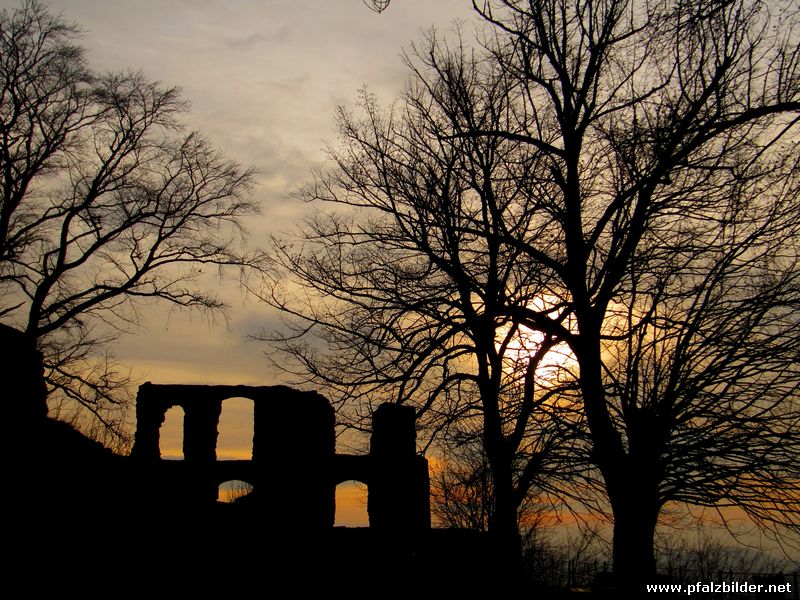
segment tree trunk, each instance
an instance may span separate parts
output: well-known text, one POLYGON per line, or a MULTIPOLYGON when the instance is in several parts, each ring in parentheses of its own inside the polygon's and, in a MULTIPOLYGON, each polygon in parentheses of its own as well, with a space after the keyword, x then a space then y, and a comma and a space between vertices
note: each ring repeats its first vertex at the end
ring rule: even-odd
POLYGON ((494 461, 489 457, 493 477, 494 497, 494 507, 492 518, 489 523, 489 531, 493 538, 496 550, 497 581, 501 581, 512 589, 520 579, 522 571, 522 551, 517 519, 517 507, 514 500, 514 489, 510 461, 495 457, 494 461))
POLYGON ((658 507, 652 498, 648 498, 637 488, 638 482, 630 478, 626 485, 616 493, 616 501, 612 500, 612 505, 614 516, 613 545, 613 567, 615 576, 621 587, 629 590, 655 581, 656 567, 654 548, 654 537, 658 514, 658 507))
POLYGON ((658 496, 658 482, 660 478, 659 451, 661 441, 642 419, 628 422, 629 448, 625 448, 619 432, 610 416, 601 373, 601 351, 599 325, 586 317, 581 324, 581 345, 578 352, 583 400, 593 446, 594 459, 604 478, 614 517, 613 550, 614 577, 625 592, 630 592, 644 583, 655 581, 654 534, 660 507, 658 496))
POLYGON ((483 431, 483 442, 492 477, 493 491, 493 509, 488 527, 496 548, 495 558, 498 574, 497 581, 509 581, 517 579, 521 571, 522 561, 521 542, 518 528, 512 468, 513 457, 503 432, 498 394, 502 364, 494 350, 494 327, 483 327, 482 336, 475 336, 483 342, 475 345, 486 360, 479 361, 479 386, 484 414, 483 431))

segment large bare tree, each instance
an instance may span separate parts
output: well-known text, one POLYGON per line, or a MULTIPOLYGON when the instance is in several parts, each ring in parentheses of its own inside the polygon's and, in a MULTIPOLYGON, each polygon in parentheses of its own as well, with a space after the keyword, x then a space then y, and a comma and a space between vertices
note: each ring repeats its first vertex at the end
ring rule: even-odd
MULTIPOLYGON (((317 379, 340 383, 357 371, 349 399, 361 398, 358 384, 397 386, 385 396, 410 401, 412 391, 423 391, 432 401, 421 406, 454 419, 464 418, 465 385, 453 401, 452 375, 475 382, 474 403, 481 406, 484 442, 500 507, 504 502, 501 481, 517 435, 542 417, 582 448, 581 431, 590 449, 566 473, 580 472, 605 492, 614 521, 614 567, 624 582, 640 582, 654 573, 653 535, 663 507, 670 502, 737 507, 762 524, 797 525, 797 335, 798 114, 800 110, 800 61, 798 13, 791 3, 736 0, 713 2, 611 0, 571 2, 559 0, 505 0, 473 4, 493 30, 484 40, 489 55, 471 54, 472 60, 495 75, 475 89, 471 69, 440 69, 420 78, 424 95, 409 95, 396 111, 405 127, 370 108, 362 124, 343 114, 343 146, 334 153, 338 174, 307 195, 356 208, 308 231, 304 248, 286 249, 285 262, 317 296, 301 310, 279 298, 272 301, 305 319, 310 332, 323 326, 322 340, 341 360, 320 364, 320 346, 290 342, 288 346, 317 379), (502 370, 511 355, 503 333, 538 332, 523 363, 535 367, 539 349, 566 344, 575 364, 558 369, 579 390, 578 410, 568 419, 542 402, 511 403, 499 390, 517 389, 519 399, 541 398, 524 383, 531 370, 502 370), (469 93, 452 93, 452 83, 501 96, 487 112, 473 111, 469 93), (462 346, 472 362, 435 363, 428 358, 462 346), (468 195, 440 192, 464 177, 471 187, 468 195), (598 476, 579 470, 588 453, 598 476), (512 428, 504 410, 519 408, 512 428), (410 330, 426 343, 413 345, 410 330), (403 369, 394 368, 405 351, 403 369)), ((550 386, 566 413, 575 408, 571 388, 550 386)))
POLYGON ((518 94, 513 82, 492 62, 456 43, 449 48, 433 35, 422 41, 410 63, 414 73, 401 102, 384 112, 374 98, 365 93, 358 115, 341 109, 338 115, 341 143, 330 150, 336 168, 320 174, 302 195, 338 210, 314 213, 296 241, 277 241, 275 251, 281 274, 265 299, 292 316, 291 327, 278 342, 315 383, 339 391, 340 417, 359 427, 373 403, 389 400, 414 406, 426 440, 458 430, 474 432, 488 460, 494 499, 487 525, 501 539, 511 564, 519 559, 518 511, 534 485, 543 483, 545 472, 568 474, 564 458, 579 426, 568 392, 572 381, 564 385, 544 373, 556 347, 552 333, 530 340, 507 309, 550 301, 549 280, 538 272, 525 254, 502 239, 534 234, 537 197, 528 185, 539 166, 535 153, 501 136, 462 136, 474 127, 506 131, 515 126, 513 104, 518 94))
POLYGON ((51 14, 35 0, 27 0, 18 8, 0 13, 0 284, 3 294, 0 309, 3 321, 23 330, 36 341, 43 354, 52 401, 65 400, 90 412, 106 430, 121 434, 120 413, 116 409, 126 379, 104 357, 103 342, 138 320, 137 305, 161 299, 181 306, 213 311, 224 308, 218 299, 195 286, 204 269, 250 263, 235 243, 241 218, 255 210, 247 195, 253 174, 225 157, 197 132, 183 130, 181 118, 188 108, 177 89, 150 82, 138 73, 96 74, 90 69, 77 39, 80 29, 51 14))
MULTIPOLYGON (((640 581, 654 572, 653 534, 663 502, 677 499, 711 505, 736 504, 752 514, 796 524, 798 493, 796 463, 797 441, 791 425, 797 420, 797 125, 800 108, 800 55, 796 12, 790 3, 735 0, 712 2, 610 0, 579 2, 556 0, 505 0, 473 4, 498 34, 489 44, 497 61, 524 86, 524 135, 515 129, 505 136, 537 151, 544 168, 536 175, 548 185, 549 213, 538 216, 548 222, 548 235, 530 235, 523 244, 532 268, 553 274, 573 319, 573 327, 565 337, 578 364, 582 405, 592 445, 592 457, 601 475, 614 516, 614 569, 625 581, 640 581)), ((530 305, 516 312, 520 322, 549 333, 561 324, 530 305)), ((498 135, 476 128, 470 135, 498 135)))

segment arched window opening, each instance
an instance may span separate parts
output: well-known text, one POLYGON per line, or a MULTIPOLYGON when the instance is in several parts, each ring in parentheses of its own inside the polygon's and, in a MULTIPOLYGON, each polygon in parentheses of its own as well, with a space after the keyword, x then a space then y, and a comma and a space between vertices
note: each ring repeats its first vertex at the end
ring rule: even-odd
POLYGON ((178 406, 172 406, 165 414, 165 418, 161 426, 159 436, 159 445, 161 458, 167 460, 184 460, 183 448, 184 426, 184 411, 182 407, 178 406))
POLYGON ((254 402, 246 398, 237 397, 224 400, 219 422, 216 452, 218 460, 251 460, 253 451, 254 419, 254 402))
POLYGON ((336 508, 334 527, 369 527, 369 519, 367 509, 367 485, 357 481, 351 480, 340 483, 336 488, 336 496, 335 500, 336 508))
POLYGON ((253 489, 253 485, 245 481, 239 480, 229 480, 220 484, 218 490, 218 501, 228 504, 233 504, 249 496, 253 489))

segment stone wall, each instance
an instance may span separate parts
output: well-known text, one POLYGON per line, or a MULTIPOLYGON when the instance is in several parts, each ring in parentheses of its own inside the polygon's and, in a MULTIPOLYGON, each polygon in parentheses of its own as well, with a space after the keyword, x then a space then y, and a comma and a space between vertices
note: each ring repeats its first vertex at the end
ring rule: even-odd
POLYGON ((222 402, 227 398, 244 397, 254 401, 254 425, 253 456, 249 465, 235 465, 238 473, 250 473, 246 480, 255 487, 247 504, 279 529, 282 525, 317 529, 333 527, 335 515, 335 486, 342 481, 354 479, 367 483, 370 526, 385 531, 412 532, 430 528, 429 484, 426 458, 416 455, 415 414, 412 408, 386 403, 375 410, 369 456, 340 455, 335 453, 335 414, 328 401, 319 393, 299 391, 285 386, 226 386, 158 385, 147 383, 140 387, 137 399, 137 425, 132 458, 140 464, 142 473, 152 472, 152 485, 164 491, 166 502, 193 510, 214 503, 226 461, 216 462, 216 446, 222 402), (184 409, 183 463, 160 461, 159 432, 167 410, 179 405, 184 409))

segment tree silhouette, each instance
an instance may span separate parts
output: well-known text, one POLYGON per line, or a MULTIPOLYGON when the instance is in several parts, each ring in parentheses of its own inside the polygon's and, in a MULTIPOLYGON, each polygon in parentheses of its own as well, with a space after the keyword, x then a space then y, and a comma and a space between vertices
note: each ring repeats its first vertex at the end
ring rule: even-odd
MULTIPOLYGON (((483 449, 480 435, 454 426, 447 439, 440 439, 437 444, 442 457, 433 462, 431 469, 431 511, 435 521, 441 526, 479 531, 490 531, 494 520, 494 509, 495 497, 490 463, 483 449)), ((535 529, 540 526, 542 518, 552 510, 546 494, 540 494, 539 486, 533 486, 516 508, 519 529, 524 542, 536 536, 535 529)))
POLYGON ((384 116, 367 99, 362 122, 341 111, 342 146, 332 152, 337 169, 331 177, 320 176, 305 197, 344 205, 338 215, 312 220, 300 246, 278 245, 279 259, 306 289, 294 299, 278 290, 270 301, 302 320, 283 345, 317 381, 345 386, 344 404, 383 394, 402 402, 417 402, 423 423, 435 429, 478 414, 494 487, 496 518, 509 532, 520 487, 503 483, 520 474, 520 436, 532 442, 527 459, 538 479, 555 463, 574 486, 587 474, 585 492, 601 487, 614 515, 614 571, 630 585, 654 574, 653 534, 663 505, 673 501, 714 506, 737 505, 758 521, 797 525, 797 328, 798 120, 800 84, 797 14, 787 5, 749 0, 717 2, 707 6, 689 2, 508 0, 473 4, 493 30, 484 38, 485 53, 427 45, 420 54, 429 71, 418 69, 402 103, 384 116), (548 350, 566 346, 573 359, 553 368, 561 376, 535 382, 548 350), (544 448, 571 448, 572 464, 544 448), (581 469, 588 457, 596 471, 581 469))
POLYGON ((0 282, 3 292, 0 316, 36 339, 44 358, 51 395, 88 410, 107 429, 120 434, 118 412, 114 410, 127 379, 103 356, 103 343, 138 320, 137 306, 159 298, 183 307, 214 311, 224 308, 219 300, 193 285, 205 268, 248 265, 251 260, 238 251, 234 242, 241 217, 255 210, 246 196, 253 174, 225 157, 196 132, 183 131, 179 120, 188 107, 177 89, 150 82, 138 73, 92 73, 76 40, 80 29, 51 14, 35 0, 26 0, 19 8, 0 14, 0 169, 2 180, 2 206, 0 210, 0 282))
MULTIPOLYGON (((796 368, 791 367, 796 329, 797 120, 800 107, 800 64, 795 11, 755 0, 718 2, 709 6, 683 2, 647 3, 623 0, 579 2, 509 0, 473 4, 498 33, 492 44, 494 58, 525 87, 525 134, 510 130, 506 136, 537 149, 544 168, 537 174, 549 207, 535 219, 547 224, 549 235, 529 236, 523 248, 535 269, 553 274, 575 327, 564 337, 578 362, 582 402, 597 466, 614 514, 614 570, 627 581, 640 581, 655 571, 652 538, 660 508, 667 498, 706 503, 736 503, 761 517, 772 503, 772 518, 797 513, 797 474, 786 457, 797 456, 789 426, 796 418, 796 368), (752 502, 769 479, 777 486, 756 510, 752 502), (758 438, 764 443, 747 456, 737 445, 758 438), (557 239, 558 255, 541 242, 557 239), (622 343, 624 358, 610 349, 622 343)), ((548 332, 560 324, 531 306, 517 312, 520 322, 548 332)))
POLYGON ((274 257, 281 266, 264 299, 294 317, 293 325, 276 342, 307 375, 330 391, 339 389, 340 418, 360 428, 372 405, 388 398, 416 407, 419 426, 431 437, 449 434, 453 426, 472 431, 486 454, 492 477, 493 507, 488 527, 502 540, 510 565, 519 560, 518 509, 546 472, 568 473, 562 456, 574 442, 575 414, 566 395, 571 385, 542 374, 555 346, 552 334, 530 341, 509 315, 508 305, 522 307, 548 297, 548 280, 529 268, 530 261, 514 247, 497 243, 506 235, 529 235, 535 199, 524 175, 538 168, 534 154, 499 136, 460 137, 463 129, 477 123, 494 130, 513 126, 514 86, 501 70, 460 46, 447 49, 432 34, 420 47, 412 64, 414 75, 400 105, 384 114, 371 96, 363 94, 360 116, 342 110, 337 114, 343 143, 330 151, 338 169, 320 176, 302 192, 306 198, 342 207, 340 212, 314 214, 300 234, 299 245, 277 239, 274 257))
POLYGON ((796 358, 800 349, 800 274, 796 244, 800 230, 800 206, 797 195, 797 171, 784 178, 786 157, 778 157, 771 176, 758 178, 768 189, 755 196, 725 189, 723 193, 732 199, 700 217, 685 218, 680 231, 683 242, 660 248, 659 268, 650 273, 632 273, 629 303, 609 310, 609 334, 604 342, 604 380, 616 429, 626 432, 630 467, 640 469, 639 491, 651 495, 641 498, 638 511, 650 510, 655 519, 668 501, 723 509, 736 506, 762 526, 781 525, 798 528, 800 492, 800 472, 797 467, 800 445, 796 427, 800 413, 800 369, 796 358), (621 335, 614 340, 615 328, 621 335))

